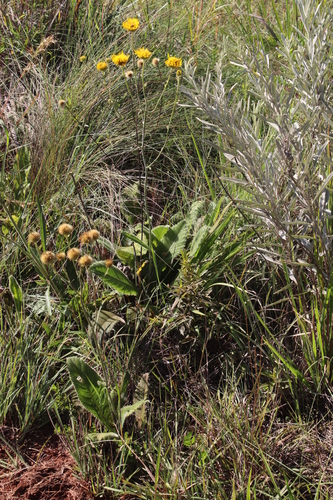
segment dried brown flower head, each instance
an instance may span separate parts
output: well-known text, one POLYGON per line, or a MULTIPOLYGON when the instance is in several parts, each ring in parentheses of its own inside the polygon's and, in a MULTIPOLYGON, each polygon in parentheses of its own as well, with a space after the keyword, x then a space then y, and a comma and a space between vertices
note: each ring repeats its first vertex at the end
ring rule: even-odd
POLYGON ((108 268, 112 267, 113 263, 113 259, 112 258, 108 258, 110 259, 105 260, 105 266, 108 268))
POLYGON ((62 261, 66 259, 66 255, 65 252, 60 252, 56 254, 56 257, 58 261, 62 261))
POLYGON ((83 255, 85 256, 80 257, 78 261, 79 266, 84 267, 90 267, 93 262, 93 261, 92 257, 88 255, 83 255))
POLYGON ((64 223, 59 226, 58 231, 60 235, 67 236, 71 234, 73 230, 73 226, 69 224, 65 223, 64 223))
POLYGON ((76 248, 72 248, 67 251, 67 256, 69 260, 75 261, 80 257, 81 253, 80 249, 76 248))
POLYGON ((28 243, 37 243, 40 239, 40 233, 38 232, 30 232, 28 236, 28 243))
POLYGON ((41 262, 45 265, 49 265, 53 263, 56 259, 56 258, 55 254, 51 251, 46 251, 42 253, 40 257, 41 262))
POLYGON ((95 229, 90 229, 92 230, 88 231, 89 235, 92 237, 93 241, 99 240, 97 239, 100 237, 100 233, 99 231, 95 229))

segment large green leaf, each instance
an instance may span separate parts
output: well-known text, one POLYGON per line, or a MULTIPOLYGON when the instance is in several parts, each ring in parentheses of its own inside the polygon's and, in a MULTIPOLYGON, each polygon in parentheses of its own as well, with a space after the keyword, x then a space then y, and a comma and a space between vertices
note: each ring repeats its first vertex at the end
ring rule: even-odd
POLYGON ((107 390, 100 376, 87 364, 80 357, 71 357, 66 360, 71 380, 74 385, 80 401, 85 408, 96 417, 110 430, 114 430, 114 423, 109 403, 107 390))
POLYGON ((188 229, 187 228, 187 224, 185 220, 178 222, 175 226, 170 228, 163 238, 162 242, 166 248, 171 257, 171 262, 175 259, 185 247, 186 243, 188 229))
POLYGON ((140 401, 137 401, 136 403, 122 407, 120 412, 121 416, 121 426, 122 428, 127 417, 131 415, 136 412, 136 410, 146 403, 145 399, 140 401))
POLYGON ((123 272, 114 266, 107 268, 104 262, 100 261, 95 263, 90 266, 90 271, 100 277, 104 283, 113 288, 121 294, 126 295, 137 295, 138 292, 134 284, 127 278, 123 272))

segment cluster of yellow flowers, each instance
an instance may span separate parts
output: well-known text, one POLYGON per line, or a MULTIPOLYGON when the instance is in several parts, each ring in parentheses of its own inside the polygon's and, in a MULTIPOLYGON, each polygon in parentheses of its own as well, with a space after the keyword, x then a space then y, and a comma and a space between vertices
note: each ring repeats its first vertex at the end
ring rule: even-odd
MULTIPOLYGON (((135 53, 138 58, 137 65, 139 68, 143 68, 144 60, 149 59, 152 54, 147 48, 141 47, 134 50, 135 53)), ((122 51, 121 53, 111 55, 111 59, 113 63, 117 66, 124 67, 127 63, 130 57, 122 51)), ((125 30, 132 32, 136 31, 140 25, 139 20, 135 18, 129 18, 124 21, 122 25, 125 30)), ((168 57, 165 63, 167 67, 179 69, 182 64, 182 59, 168 54, 168 57)), ((97 63, 97 70, 104 72, 108 67, 109 57, 105 61, 101 61, 97 63)), ((159 64, 159 58, 153 58, 152 63, 156 68, 159 64)), ((82 58, 86 56, 81 56, 79 61, 82 61, 82 58)), ((177 76, 180 76, 181 72, 177 72, 177 76)), ((132 76, 125 75, 128 79, 132 76)))
MULTIPOLYGON (((88 255, 81 255, 81 249, 79 248, 73 247, 67 250, 67 254, 64 252, 55 253, 51 251, 46 251, 41 254, 40 257, 41 262, 45 265, 51 265, 57 261, 63 261, 67 258, 72 261, 78 261, 78 265, 81 267, 89 267, 93 262, 93 258, 88 255)), ((99 231, 95 229, 92 229, 79 236, 79 240, 81 245, 94 243, 99 239, 100 235, 99 231)), ((58 233, 62 236, 69 237, 73 230, 73 226, 67 223, 62 223, 58 228, 58 233)), ((29 233, 27 240, 28 240, 28 244, 37 244, 40 240, 40 233, 36 231, 29 233)), ((109 268, 110 264, 108 260, 109 268)))

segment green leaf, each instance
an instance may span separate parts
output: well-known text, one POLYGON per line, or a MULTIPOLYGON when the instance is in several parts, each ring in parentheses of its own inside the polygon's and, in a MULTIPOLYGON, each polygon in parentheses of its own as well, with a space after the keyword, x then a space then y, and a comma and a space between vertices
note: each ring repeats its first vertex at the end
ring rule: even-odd
POLYGON ((45 300, 48 313, 49 316, 53 315, 52 314, 51 299, 50 295, 50 291, 49 286, 46 290, 45 295, 45 300))
POLYGON ((110 409, 110 406, 108 398, 107 389, 99 375, 87 364, 80 357, 71 357, 66 360, 71 380, 74 385, 80 401, 85 408, 96 417, 110 430, 114 430, 114 423, 110 409))
POLYGON ((139 408, 147 402, 146 400, 142 400, 130 405, 129 405, 122 407, 120 411, 121 419, 120 423, 122 428, 127 417, 133 414, 139 408))
POLYGON ((112 441, 119 440, 119 435, 116 433, 112 432, 108 432, 106 433, 90 433, 87 435, 87 439, 94 443, 98 443, 112 441))
POLYGON ((190 249, 189 254, 190 257, 196 257, 201 245, 201 244, 207 235, 209 231, 209 228, 205 225, 204 225, 196 232, 193 238, 190 249))
POLYGON ((135 269, 135 260, 136 256, 137 258, 146 254, 147 254, 147 250, 141 246, 134 242, 132 246, 121 247, 117 249, 117 255, 122 262, 127 265, 131 267, 132 271, 136 270, 135 269))
POLYGON ((13 298, 16 310, 18 314, 21 314, 23 307, 23 293, 21 288, 16 280, 14 276, 11 275, 9 278, 9 288, 13 296, 13 298))
POLYGON ((172 262, 176 258, 185 247, 187 238, 187 234, 188 230, 186 221, 184 220, 173 226, 169 230, 163 238, 162 241, 166 247, 171 257, 172 262))
POLYGON ((139 238, 133 234, 123 231, 122 234, 123 236, 136 243, 141 247, 146 248, 144 249, 149 250, 149 247, 147 243, 143 240, 139 238))
POLYGON ((46 250, 46 223, 42 208, 38 196, 37 198, 37 203, 39 216, 40 232, 42 246, 44 253, 46 250))
POLYGON ((151 231, 157 241, 162 241, 163 238, 170 229, 170 226, 166 225, 161 225, 156 227, 151 231))
POLYGON ((104 283, 110 286, 114 289, 121 294, 126 295, 133 295, 137 296, 138 292, 134 284, 126 277, 124 273, 114 266, 107 268, 104 262, 100 261, 95 263, 90 266, 89 270, 101 278, 104 283))
MULTIPOLYGON (((147 400, 149 387, 148 384, 149 377, 149 373, 146 373, 141 376, 134 393, 133 400, 133 404, 143 400, 147 400)), ((144 423, 145 424, 147 420, 146 415, 146 404, 145 403, 135 411, 135 417, 140 429, 144 423)))

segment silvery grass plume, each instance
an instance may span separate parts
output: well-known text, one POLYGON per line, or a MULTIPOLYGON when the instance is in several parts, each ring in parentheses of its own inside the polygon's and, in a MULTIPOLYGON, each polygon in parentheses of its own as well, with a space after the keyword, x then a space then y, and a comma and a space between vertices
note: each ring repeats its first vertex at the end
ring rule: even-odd
POLYGON ((263 47, 241 50, 240 60, 230 63, 243 71, 248 84, 248 91, 245 97, 223 79, 223 72, 227 69, 223 62, 223 53, 216 69, 216 78, 209 71, 200 81, 196 78, 194 66, 190 62, 185 65, 185 78, 188 85, 182 89, 194 108, 201 112, 199 119, 204 126, 215 131, 219 139, 214 146, 222 152, 220 181, 224 183, 234 183, 248 193, 237 200, 237 205, 251 214, 257 225, 257 229, 271 245, 263 250, 267 258, 294 266, 305 265, 328 280, 331 273, 332 249, 332 179, 330 149, 333 105, 331 96, 332 66, 332 48, 329 38, 332 15, 314 0, 297 0, 300 18, 298 28, 294 27, 289 39, 280 31, 273 63, 263 47), (279 70, 279 64, 283 65, 283 78, 279 70))

